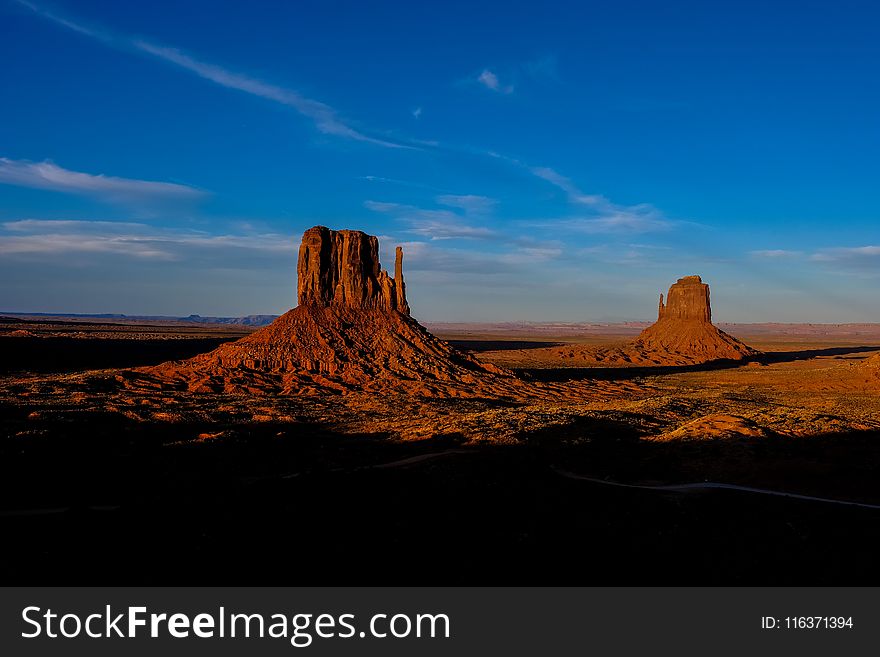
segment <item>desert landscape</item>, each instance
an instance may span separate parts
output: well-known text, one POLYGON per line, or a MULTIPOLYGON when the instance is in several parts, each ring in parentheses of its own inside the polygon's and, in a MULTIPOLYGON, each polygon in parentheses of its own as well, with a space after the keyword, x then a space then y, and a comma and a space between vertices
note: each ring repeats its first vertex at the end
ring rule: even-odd
POLYGON ((297 307, 263 327, 169 319, 138 320, 16 316, 0 317, 0 412, 3 424, 0 520, 4 529, 3 581, 116 582, 208 582, 222 570, 226 582, 450 583, 659 584, 858 584, 876 582, 880 571, 875 554, 880 532, 880 324, 713 324, 709 284, 687 271, 661 296, 654 324, 422 323, 410 315, 400 246, 391 275, 379 263, 378 239, 359 231, 315 227, 305 231, 298 253, 297 307))

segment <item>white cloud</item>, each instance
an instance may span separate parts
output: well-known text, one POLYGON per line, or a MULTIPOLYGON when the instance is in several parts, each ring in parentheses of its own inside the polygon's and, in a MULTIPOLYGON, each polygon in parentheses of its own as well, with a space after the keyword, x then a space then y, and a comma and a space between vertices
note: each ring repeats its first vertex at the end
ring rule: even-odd
POLYGON ((416 107, 412 112, 413 117, 417 119, 419 119, 423 112, 423 108, 421 107, 416 107))
POLYGON ((551 168, 547 167, 529 167, 531 173, 540 178, 547 181, 566 192, 569 200, 573 203, 597 207, 611 207, 612 205, 606 198, 600 195, 591 195, 585 194, 579 190, 570 179, 560 174, 551 168))
MULTIPOLYGON (((489 218, 497 200, 477 195, 444 195, 434 198, 438 204, 458 208, 462 214, 443 209, 427 209, 403 204, 367 201, 364 207, 386 214, 404 222, 409 226, 407 233, 428 239, 430 242, 407 242, 408 263, 418 260, 415 268, 419 271, 439 272, 451 278, 464 273, 499 274, 522 272, 523 268, 563 258, 564 244, 558 240, 542 241, 529 236, 519 236, 497 231, 482 225, 467 223, 462 219, 480 220, 489 218), (440 248, 434 244, 450 239, 482 240, 493 243, 494 250, 479 252, 472 249, 440 248)), ((391 241, 391 237, 382 237, 386 241, 391 241)))
POLYGON ((487 88, 495 92, 506 94, 511 94, 515 88, 511 85, 502 85, 497 75, 489 69, 484 69, 477 78, 477 81, 487 88))
POLYGON ((577 257, 582 258, 589 258, 591 262, 618 265, 643 267, 667 267, 681 264, 681 254, 675 253, 669 246, 632 243, 611 242, 594 245, 577 249, 577 257))
POLYGON ((145 260, 189 262, 196 258, 213 260, 215 265, 222 265, 234 255, 250 252, 252 261, 257 262, 260 257, 271 254, 289 256, 293 261, 295 251, 292 236, 267 233, 263 234, 230 234, 216 235, 159 228, 144 224, 125 222, 26 219, 1 224, 7 234, 0 233, 0 254, 6 256, 43 257, 56 264, 60 263, 58 256, 110 254, 145 260))
POLYGON ((293 90, 278 86, 241 74, 233 72, 216 65, 198 60, 174 48, 160 46, 141 40, 133 40, 132 45, 140 50, 190 71, 203 78, 225 87, 237 90, 273 101, 292 108, 314 121, 315 125, 320 132, 393 148, 415 148, 409 145, 369 136, 351 127, 340 118, 336 110, 325 104, 306 97, 293 90))
POLYGON ((500 86, 497 76, 492 72, 486 68, 478 77, 478 81, 491 90, 498 91, 500 86))
POLYGON ((749 255, 760 258, 775 259, 788 259, 798 257, 802 255, 802 252, 798 251, 779 249, 770 249, 766 250, 754 250, 749 252, 749 255))
POLYGON ((142 202, 148 200, 194 199, 205 195, 204 191, 180 184, 117 177, 100 174, 91 174, 65 169, 49 161, 37 162, 0 158, 0 183, 25 187, 81 194, 118 202, 142 202))
POLYGON ((563 190, 572 204, 588 208, 595 216, 569 218, 551 221, 547 225, 563 227, 587 233, 641 233, 665 231, 685 222, 677 222, 667 219, 660 210, 649 204, 622 205, 614 203, 604 196, 585 194, 568 178, 548 167, 527 167, 532 174, 563 190))
POLYGON ((409 205, 368 200, 363 205, 370 210, 391 216, 409 226, 408 232, 433 240, 462 239, 491 239, 496 234, 487 227, 467 224, 462 221, 462 216, 450 210, 421 208, 409 205))
POLYGON ((441 205, 458 208, 464 211, 465 215, 484 215, 490 213, 497 204, 497 200, 492 198, 476 195, 456 195, 449 194, 437 196, 435 200, 441 205))
POLYGON ((873 278, 880 277, 880 246, 874 245, 867 245, 859 247, 841 247, 821 249, 810 255, 810 260, 823 266, 833 272, 856 274, 861 277, 873 278))
POLYGON ((811 260, 822 262, 850 262, 867 260, 877 264, 875 259, 880 258, 880 246, 869 245, 860 247, 843 247, 823 249, 815 253, 811 256, 811 260))
POLYGON ((435 201, 440 205, 455 208, 462 213, 444 209, 431 209, 402 204, 368 200, 364 204, 368 209, 391 216, 409 225, 409 232, 433 240, 460 239, 493 239, 498 235, 488 227, 473 222, 486 219, 498 201, 488 197, 476 195, 457 195, 447 194, 435 197, 435 201), (469 219, 470 223, 465 223, 462 219, 469 219))
POLYGON ((68 231, 77 232, 110 230, 115 231, 127 230, 132 231, 146 231, 152 229, 147 224, 131 222, 120 222, 93 220, 54 220, 32 219, 21 219, 23 220, 8 221, 0 224, 5 231, 16 233, 38 234, 50 229, 57 231, 68 231))
POLYGON ((479 274, 483 277, 499 278, 503 280, 509 279, 510 275, 521 270, 517 263, 512 261, 503 254, 451 248, 439 247, 434 243, 422 242, 402 242, 406 272, 431 273, 434 281, 433 275, 442 275, 446 281, 461 281, 469 279, 473 274, 479 274))
POLYGON ((367 175, 363 176, 358 176, 358 179, 372 182, 389 184, 428 190, 434 192, 443 192, 444 190, 435 186, 418 182, 372 175, 367 175))
POLYGON ((512 252, 498 255, 500 261, 522 266, 542 263, 561 258, 564 252, 562 246, 523 246, 512 252))
POLYGON ((60 16, 27 0, 13 0, 20 5, 25 7, 38 14, 56 23, 81 34, 102 40, 107 41, 109 37, 95 30, 86 27, 79 23, 60 16))
POLYGON ((585 233, 643 233, 668 231, 674 227, 675 223, 665 219, 660 212, 650 206, 631 206, 614 210, 595 218, 571 218, 558 221, 556 225, 566 227, 572 230, 585 233))

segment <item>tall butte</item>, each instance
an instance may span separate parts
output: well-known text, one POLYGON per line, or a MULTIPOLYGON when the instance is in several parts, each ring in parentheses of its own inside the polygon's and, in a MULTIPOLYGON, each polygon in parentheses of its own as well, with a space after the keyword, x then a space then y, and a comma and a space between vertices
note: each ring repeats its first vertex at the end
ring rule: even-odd
POLYGON ((711 323, 710 293, 708 284, 703 283, 700 276, 693 275, 681 278, 670 287, 667 297, 668 305, 664 304, 663 293, 660 294, 658 321, 666 319, 671 320, 693 321, 703 323, 711 323))
POLYGON ((712 324, 709 286, 701 281, 700 276, 693 275, 681 278, 669 288, 665 303, 661 293, 657 321, 641 333, 631 346, 640 352, 656 355, 680 363, 687 362, 696 363, 714 360, 739 360, 756 355, 756 351, 712 324))
POLYGON ((378 238, 355 230, 334 231, 322 226, 316 226, 305 231, 299 251, 298 271, 298 305, 332 306, 365 309, 396 310, 408 315, 409 307, 406 299, 402 268, 403 250, 397 246, 394 279, 381 269, 378 254, 378 238))
POLYGON ((412 394, 469 396, 487 394, 483 386, 509 374, 493 365, 483 364, 432 335, 410 316, 403 275, 403 250, 397 246, 394 277, 380 267, 377 238, 356 230, 334 230, 318 225, 305 231, 300 248, 297 268, 299 305, 267 326, 238 341, 224 344, 211 352, 183 361, 175 361, 136 371, 137 384, 184 387, 194 391, 223 392, 266 392, 308 394, 331 390, 337 392, 371 391, 402 385, 412 394))

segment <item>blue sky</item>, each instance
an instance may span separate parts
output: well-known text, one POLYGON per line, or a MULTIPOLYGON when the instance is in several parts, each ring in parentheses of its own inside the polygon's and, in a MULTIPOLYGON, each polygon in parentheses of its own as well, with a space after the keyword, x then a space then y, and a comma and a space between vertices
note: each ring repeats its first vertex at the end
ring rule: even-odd
POLYGON ((712 287, 715 318, 722 321, 878 321, 880 140, 880 8, 873 2, 423 2, 151 2, 0 0, 0 273, 0 311, 231 315, 282 312, 295 304, 295 250, 302 231, 315 223, 379 234, 384 253, 402 243, 413 314, 426 321, 528 320, 613 321, 653 318, 658 294, 680 276, 698 272, 712 287))

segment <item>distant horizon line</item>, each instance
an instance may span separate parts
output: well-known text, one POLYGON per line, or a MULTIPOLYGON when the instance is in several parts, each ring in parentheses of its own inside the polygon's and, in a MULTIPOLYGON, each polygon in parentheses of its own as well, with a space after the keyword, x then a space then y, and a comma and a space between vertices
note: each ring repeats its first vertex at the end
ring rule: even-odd
MULTIPOLYGON (((29 317, 55 317, 89 319, 185 320, 189 319, 214 320, 225 320, 255 318, 269 318, 273 321, 282 315, 274 313, 258 313, 219 315, 203 315, 196 313, 185 315, 158 314, 95 313, 45 312, 29 312, 0 310, 0 318, 5 316, 14 318, 29 317)), ((523 324, 535 326, 564 325, 570 326, 585 325, 600 325, 617 326, 642 324, 649 325, 655 323, 656 319, 604 320, 533 320, 517 319, 495 320, 461 320, 421 319, 419 323, 442 325, 480 325, 523 324)), ((813 321, 787 322, 770 320, 741 322, 733 321, 722 321, 712 322, 721 325, 733 325, 740 326, 755 325, 810 326, 869 326, 880 325, 880 321, 847 321, 843 322, 813 321)))

